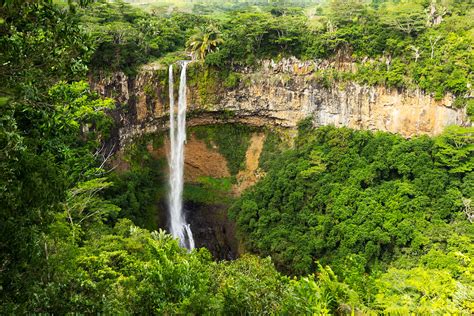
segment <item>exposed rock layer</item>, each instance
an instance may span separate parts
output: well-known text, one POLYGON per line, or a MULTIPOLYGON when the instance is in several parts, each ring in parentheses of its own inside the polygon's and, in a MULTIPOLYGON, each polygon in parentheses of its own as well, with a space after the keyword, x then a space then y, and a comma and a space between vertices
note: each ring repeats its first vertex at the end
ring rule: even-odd
MULTIPOLYGON (((216 146, 210 147, 203 141, 198 139, 193 135, 189 135, 187 140, 184 161, 184 172, 185 182, 189 183, 198 182, 200 177, 208 177, 221 178, 230 177, 226 159, 219 152, 216 146)), ((156 159, 165 158, 170 151, 168 138, 166 138, 162 147, 154 148, 151 143, 147 147, 148 152, 156 159)))
MULTIPOLYGON (((390 89, 380 86, 365 86, 351 82, 323 84, 316 71, 324 66, 315 62, 302 62, 292 59, 279 62, 265 61, 257 71, 246 69, 240 71, 238 84, 232 88, 225 88, 221 82, 216 83, 214 98, 201 98, 203 87, 199 81, 190 84, 188 95, 188 126, 226 122, 239 122, 259 126, 269 125, 294 128, 301 119, 311 117, 315 126, 328 125, 345 126, 357 129, 378 130, 398 133, 406 137, 424 134, 433 135, 438 134, 448 125, 469 125, 465 110, 452 108, 453 98, 450 94, 439 100, 435 100, 433 96, 418 90, 404 90, 390 89)), ((163 70, 148 70, 141 71, 135 78, 130 78, 119 72, 106 79, 91 78, 92 87, 103 95, 113 97, 125 107, 116 115, 120 126, 119 135, 120 145, 126 144, 135 136, 167 128, 167 98, 163 70)))

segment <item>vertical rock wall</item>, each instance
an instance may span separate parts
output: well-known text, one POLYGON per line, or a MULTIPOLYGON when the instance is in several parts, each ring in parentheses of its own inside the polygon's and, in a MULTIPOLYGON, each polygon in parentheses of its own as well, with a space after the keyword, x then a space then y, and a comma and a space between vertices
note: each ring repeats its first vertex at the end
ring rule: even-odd
MULTIPOLYGON (((380 86, 366 86, 351 82, 322 83, 316 72, 328 66, 321 62, 311 61, 303 62, 293 59, 276 62, 264 60, 258 70, 240 69, 236 74, 239 78, 239 82, 231 88, 226 88, 222 81, 217 80, 212 88, 212 98, 203 98, 201 94, 210 88, 198 79, 189 78, 188 125, 212 124, 222 122, 238 122, 259 126, 271 125, 292 128, 296 127, 300 120, 311 117, 315 126, 330 125, 351 127, 356 129, 377 130, 398 133, 406 137, 423 134, 434 135, 439 134, 447 125, 470 125, 464 109, 453 108, 453 98, 450 94, 439 100, 435 100, 433 96, 420 90, 390 89, 380 86)), ((160 68, 153 69, 149 68, 138 73, 137 77, 129 78, 122 73, 117 73, 107 78, 91 78, 91 87, 103 95, 115 98, 123 107, 115 114, 120 126, 119 139, 121 144, 127 143, 135 136, 167 128, 167 98, 166 69, 160 68)))

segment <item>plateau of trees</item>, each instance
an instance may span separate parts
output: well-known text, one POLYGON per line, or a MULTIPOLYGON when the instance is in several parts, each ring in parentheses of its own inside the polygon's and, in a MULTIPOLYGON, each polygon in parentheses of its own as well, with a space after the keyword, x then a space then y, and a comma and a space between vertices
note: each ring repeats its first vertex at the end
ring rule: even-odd
POLYGON ((82 25, 89 30, 98 48, 92 57, 92 68, 112 70, 124 70, 132 74, 140 64, 158 59, 165 63, 187 57, 184 53, 186 46, 210 67, 217 67, 223 70, 239 66, 257 65, 259 60, 295 56, 301 59, 324 60, 329 61, 330 67, 323 71, 334 80, 349 79, 368 84, 380 84, 392 87, 418 87, 434 94, 439 99, 448 91, 458 96, 457 106, 466 106, 472 87, 474 58, 472 37, 474 9, 472 2, 467 0, 451 1, 432 0, 394 1, 331 0, 319 5, 294 7, 275 4, 261 7, 248 4, 236 8, 218 9, 216 5, 209 4, 207 12, 187 13, 174 10, 153 10, 146 12, 121 2, 111 3, 101 1, 82 11, 82 25), (355 63, 355 71, 344 70, 347 63, 355 63))

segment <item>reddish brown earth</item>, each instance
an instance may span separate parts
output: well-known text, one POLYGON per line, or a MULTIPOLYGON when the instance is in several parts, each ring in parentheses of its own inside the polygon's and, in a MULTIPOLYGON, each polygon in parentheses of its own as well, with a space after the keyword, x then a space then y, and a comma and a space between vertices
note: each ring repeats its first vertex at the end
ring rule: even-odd
POLYGON ((249 146, 246 153, 246 166, 244 170, 239 171, 237 178, 237 184, 233 186, 233 191, 235 195, 239 195, 246 189, 251 186, 255 184, 262 175, 262 174, 258 167, 259 165, 259 159, 262 151, 265 138, 265 134, 261 133, 254 133, 251 138, 249 146))
MULTIPOLYGON (((192 183, 197 181, 200 177, 212 177, 217 178, 230 177, 230 173, 227 166, 227 162, 223 156, 218 151, 217 147, 213 145, 209 146, 203 141, 198 139, 193 135, 190 135, 185 147, 185 153, 184 172, 185 182, 192 183)), ((168 139, 165 139, 164 146, 154 149, 151 144, 146 147, 155 159, 160 158, 165 158, 170 146, 168 139)))

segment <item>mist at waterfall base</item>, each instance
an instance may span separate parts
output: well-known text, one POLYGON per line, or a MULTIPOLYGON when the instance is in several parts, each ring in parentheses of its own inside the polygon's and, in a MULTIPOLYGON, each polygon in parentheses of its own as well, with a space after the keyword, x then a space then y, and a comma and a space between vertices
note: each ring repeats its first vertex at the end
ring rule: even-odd
POLYGON ((183 198, 182 200, 184 181, 184 147, 186 140, 186 109, 187 105, 186 92, 186 70, 188 61, 181 61, 182 70, 181 68, 177 114, 175 118, 174 86, 173 69, 173 65, 169 65, 169 91, 170 113, 170 151, 168 157, 169 171, 169 190, 168 201, 170 225, 169 229, 171 234, 179 239, 181 246, 190 250, 194 249, 195 245, 190 226, 186 221, 183 211, 183 198))

